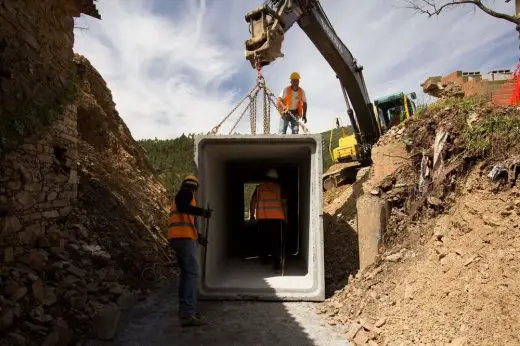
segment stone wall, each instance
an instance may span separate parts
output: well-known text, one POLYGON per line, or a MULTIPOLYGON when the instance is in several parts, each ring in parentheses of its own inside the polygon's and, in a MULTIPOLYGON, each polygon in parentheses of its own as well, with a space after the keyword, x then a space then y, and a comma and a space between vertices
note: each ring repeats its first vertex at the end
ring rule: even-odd
POLYGON ((11 258, 12 247, 29 245, 37 240, 48 224, 68 215, 77 196, 77 109, 73 103, 76 85, 76 69, 73 63, 73 18, 83 13, 99 17, 92 0, 42 0, 38 1, 0 0, 0 252, 0 261, 11 258))
POLYGON ((19 246, 30 245, 39 238, 46 226, 60 218, 68 215, 74 202, 77 198, 78 178, 76 165, 77 159, 77 109, 73 104, 65 107, 64 116, 41 134, 25 139, 23 144, 15 150, 7 154, 0 164, 0 202, 3 206, 5 217, 4 226, 0 233, 0 246, 19 246))

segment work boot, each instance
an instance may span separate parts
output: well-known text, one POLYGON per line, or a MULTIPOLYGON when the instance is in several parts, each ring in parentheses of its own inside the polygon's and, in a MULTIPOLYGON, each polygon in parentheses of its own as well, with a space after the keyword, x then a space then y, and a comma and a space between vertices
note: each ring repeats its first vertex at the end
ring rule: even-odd
POLYGON ((198 313, 195 314, 190 316, 180 318, 181 326, 185 327, 188 326, 201 326, 206 324, 206 323, 203 317, 198 313))

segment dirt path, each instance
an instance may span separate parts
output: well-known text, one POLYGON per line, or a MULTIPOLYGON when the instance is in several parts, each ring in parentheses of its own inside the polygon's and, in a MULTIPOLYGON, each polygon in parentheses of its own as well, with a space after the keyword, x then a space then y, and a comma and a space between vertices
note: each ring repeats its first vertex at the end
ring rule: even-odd
POLYGON ((311 303, 248 302, 240 301, 200 301, 200 311, 207 316, 209 324, 203 327, 193 328, 180 328, 176 314, 177 308, 175 281, 170 281, 158 290, 147 299, 137 304, 133 308, 123 315, 115 340, 108 342, 89 340, 82 342, 83 346, 123 345, 128 346, 219 345, 349 345, 345 337, 341 335, 339 330, 335 330, 325 322, 322 316, 315 313, 315 306, 311 303))

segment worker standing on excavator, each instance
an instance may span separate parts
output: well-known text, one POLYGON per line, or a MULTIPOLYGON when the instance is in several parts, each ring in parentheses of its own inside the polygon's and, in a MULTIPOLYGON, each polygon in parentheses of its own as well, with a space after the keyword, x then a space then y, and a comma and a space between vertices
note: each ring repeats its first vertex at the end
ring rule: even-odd
POLYGON ((179 302, 178 311, 182 326, 199 326, 205 324, 202 315, 196 312, 197 298, 197 282, 198 272, 197 249, 197 242, 204 246, 207 246, 207 240, 197 231, 195 217, 200 216, 210 219, 212 210, 198 207, 195 194, 199 186, 199 181, 196 176, 190 175, 185 177, 170 209, 168 221, 168 240, 171 247, 174 251, 180 268, 179 289, 179 302))
POLYGON ((277 100, 278 104, 278 108, 282 116, 281 115, 279 130, 279 134, 286 134, 287 128, 290 123, 292 134, 298 134, 299 128, 298 119, 302 119, 304 123, 307 123, 307 102, 305 92, 299 85, 300 76, 298 72, 293 72, 290 76, 290 85, 283 89, 277 100))
POLYGON ((287 209, 286 200, 283 195, 282 188, 279 182, 278 172, 274 169, 270 169, 266 175, 267 181, 258 185, 252 196, 250 206, 250 220, 257 219, 261 239, 260 243, 261 247, 261 262, 267 265, 269 252, 272 256, 272 262, 274 273, 280 274, 282 267, 282 261, 284 253, 283 248, 285 245, 285 229, 284 224, 287 219, 287 209))

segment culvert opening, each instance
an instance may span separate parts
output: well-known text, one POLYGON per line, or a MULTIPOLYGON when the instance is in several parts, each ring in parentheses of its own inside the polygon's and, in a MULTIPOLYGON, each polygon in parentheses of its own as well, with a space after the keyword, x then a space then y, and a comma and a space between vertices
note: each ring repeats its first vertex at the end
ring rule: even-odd
POLYGON ((209 227, 207 250, 202 256, 201 296, 208 297, 270 299, 323 300, 323 243, 321 205, 321 151, 317 148, 321 141, 311 136, 269 139, 255 137, 209 137, 197 138, 196 146, 199 175, 201 179, 201 189, 199 198, 203 203, 208 202, 214 211, 209 227), (260 259, 261 245, 265 236, 258 227, 258 222, 250 220, 249 211, 251 196, 257 184, 265 180, 265 173, 271 168, 276 169, 287 200, 288 212, 288 222, 282 226, 286 228, 285 255, 285 272, 283 276, 274 272, 271 265, 262 264, 260 259))

